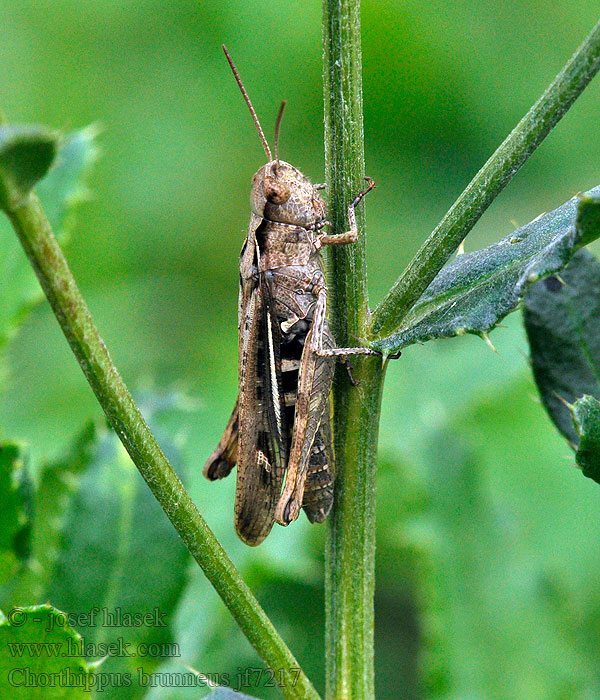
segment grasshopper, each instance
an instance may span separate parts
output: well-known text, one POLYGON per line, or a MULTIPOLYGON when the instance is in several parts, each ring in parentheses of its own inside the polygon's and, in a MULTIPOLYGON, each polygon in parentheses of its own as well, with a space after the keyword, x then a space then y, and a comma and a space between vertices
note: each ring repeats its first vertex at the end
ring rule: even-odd
POLYGON ((335 235, 326 235, 326 205, 319 193, 326 185, 314 185, 296 168, 279 158, 279 132, 285 101, 280 108, 275 127, 275 158, 272 153, 249 97, 227 49, 222 47, 253 119, 268 160, 252 177, 250 226, 240 255, 239 328, 239 396, 222 438, 202 471, 209 480, 225 478, 238 463, 235 505, 235 530, 247 545, 259 545, 269 533, 275 521, 285 526, 297 518, 302 507, 311 522, 323 522, 333 504, 334 465, 330 419, 330 395, 336 358, 355 354, 380 355, 368 348, 337 348, 327 320, 327 288, 320 251, 321 246, 350 244, 358 238, 354 209, 375 184, 367 177, 368 187, 356 197, 348 209, 349 231, 335 235))

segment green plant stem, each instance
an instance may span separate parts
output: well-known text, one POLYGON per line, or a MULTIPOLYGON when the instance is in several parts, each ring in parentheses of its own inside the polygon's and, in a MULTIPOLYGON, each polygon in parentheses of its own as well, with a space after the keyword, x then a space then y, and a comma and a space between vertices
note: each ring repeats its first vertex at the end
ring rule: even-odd
POLYGON ((202 517, 149 429, 110 356, 100 336, 37 197, 31 194, 23 205, 7 211, 9 217, 64 333, 110 423, 150 488, 186 545, 250 642, 269 667, 277 672, 285 671, 285 682, 282 688, 283 697, 293 700, 318 700, 319 696, 227 555, 202 517))
MULTIPOLYGON (((332 225, 332 233, 339 233, 348 230, 347 210, 354 198, 365 186, 363 117, 362 98, 360 23, 360 0, 323 0, 324 97, 326 177, 329 194, 328 218, 332 225)), ((328 252, 330 290, 329 303, 338 343, 343 345, 347 342, 356 345, 368 314, 367 279, 364 231, 364 203, 358 206, 355 213, 360 234, 357 242, 349 246, 332 246, 328 252)))
POLYGON ((369 331, 369 337, 380 339, 392 333, 488 207, 563 116, 600 69, 600 21, 544 93, 490 158, 459 197, 425 242, 373 314, 369 331))
MULTIPOLYGON (((352 387, 344 369, 337 372, 334 384, 334 410, 336 481, 334 505, 330 518, 326 551, 326 667, 328 700, 371 700, 374 696, 373 647, 374 614, 375 486, 377 441, 384 366, 380 359, 352 357, 353 375, 360 385, 352 387)), ((364 186, 364 157, 362 101, 360 24, 360 0, 323 0, 324 84, 326 172, 330 195, 329 217, 335 234, 348 229, 347 209, 353 198, 364 186)), ((364 229, 364 211, 362 203, 357 210, 359 230, 358 243, 331 250, 329 258, 329 279, 331 316, 334 334, 339 346, 354 346, 364 336, 368 310, 364 229)))
POLYGON ((326 554, 326 696, 328 700, 374 700, 374 601, 375 579, 375 508, 378 429, 384 376, 381 360, 363 359, 353 369, 353 376, 361 383, 355 387, 348 387, 348 379, 340 375, 334 386, 335 424, 336 487, 334 507, 330 516, 326 554))

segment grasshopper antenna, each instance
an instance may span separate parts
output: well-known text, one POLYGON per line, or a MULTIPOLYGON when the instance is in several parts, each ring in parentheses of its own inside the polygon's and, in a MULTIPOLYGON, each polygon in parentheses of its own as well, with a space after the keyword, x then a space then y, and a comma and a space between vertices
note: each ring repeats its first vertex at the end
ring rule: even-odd
POLYGON ((249 109, 254 122, 264 149, 269 161, 272 161, 272 154, 269 146, 257 116, 247 92, 243 84, 239 73, 225 45, 222 45, 223 50, 239 87, 249 109))
POLYGON ((284 100, 281 104, 278 115, 276 120, 275 131, 275 138, 274 145, 275 151, 276 169, 279 170, 279 140, 281 123, 283 115, 284 110, 286 106, 286 101, 284 100))

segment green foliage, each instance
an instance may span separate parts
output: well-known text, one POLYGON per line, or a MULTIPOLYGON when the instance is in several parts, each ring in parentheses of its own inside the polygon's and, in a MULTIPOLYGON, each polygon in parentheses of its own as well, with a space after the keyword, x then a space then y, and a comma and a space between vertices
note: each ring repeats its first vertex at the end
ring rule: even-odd
MULTIPOLYGON (((53 124, 81 124, 97 118, 108 126, 102 140, 110 173, 101 170, 94 178, 95 199, 68 255, 121 369, 133 386, 149 377, 175 377, 198 392, 202 403, 186 421, 194 426, 185 457, 194 498, 290 643, 313 678, 320 678, 321 640, 306 635, 307 619, 321 614, 321 528, 280 529, 265 551, 245 552, 231 535, 232 484, 205 485, 199 467, 219 436, 235 395, 236 261, 248 213, 248 176, 262 161, 255 135, 213 37, 236 36, 234 51, 262 120, 274 114, 281 95, 291 98, 282 139, 282 155, 320 181, 322 169, 320 30, 316 7, 271 2, 254 7, 236 0, 222 13, 218 5, 98 2, 29 6, 26 19, 20 0, 9 0, 0 7, 3 26, 8 26, 4 100, 10 114, 32 115, 53 124), (266 43, 277 62, 263 60, 266 43), (215 141, 224 126, 231 137, 215 141), (89 50, 92 34, 101 50, 89 50)), ((600 570, 596 500, 587 482, 564 468, 570 456, 529 399, 520 348, 524 340, 513 327, 495 333, 498 358, 470 338, 409 349, 389 372, 381 439, 387 452, 381 471, 377 621, 377 689, 380 697, 422 698, 428 695, 547 698, 584 696, 552 671, 558 661, 581 651, 568 674, 596 677, 600 620, 596 583, 600 570), (444 511, 443 522, 452 533, 451 554, 437 558, 449 533, 429 520, 430 503, 455 465, 456 449, 426 454, 423 446, 443 437, 465 447, 480 486, 480 520, 461 517, 462 499, 444 511), (484 518, 498 513, 505 544, 489 537, 484 518), (549 567, 554 586, 535 585, 538 578, 526 576, 532 566, 549 567), (476 577, 479 611, 471 615, 469 593, 460 590, 476 577), (563 600, 565 613, 549 625, 543 611, 563 600), (423 663, 427 689, 418 686, 417 664, 423 663), (459 595, 448 595, 444 576, 451 576, 459 595), (516 551, 509 567, 501 546, 516 551), (481 523, 488 549, 476 543, 481 523), (492 574, 479 577, 484 557, 492 574), (508 653, 510 670, 498 681, 508 653), (492 624, 478 613, 495 613, 492 624)), ((380 185, 369 202, 370 287, 379 297, 443 211, 515 121, 597 15, 597 2, 560 3, 548 14, 511 0, 498 12, 497 2, 470 0, 431 14, 423 2, 363 5, 368 171, 380 185)), ((77 374, 46 308, 41 307, 9 349, 10 380, 0 411, 7 434, 28 440, 34 455, 60 454, 87 417, 98 416, 91 394, 77 374)), ((523 221, 597 181, 596 99, 582 102, 471 235, 480 248, 512 228, 508 219, 523 221)), ((195 567, 179 601, 175 632, 185 660, 210 673, 257 665, 257 659, 195 567)), ((12 233, 5 239, 1 228, 1 269, 7 257, 21 263, 31 292, 40 293, 12 233)), ((147 696, 195 698, 199 691, 155 687, 147 696)), ((0 294, 0 306, 11 292, 27 287, 16 283, 0 294)), ((174 438, 182 428, 176 419, 168 430, 174 438)), ((177 659, 160 666, 181 671, 177 659)), ((595 697, 599 686, 590 683, 587 697, 595 697)))
MULTIPOLYGON (((322 551, 323 547, 323 527, 310 526, 306 519, 297 523, 295 528, 279 528, 259 547, 258 556, 237 540, 232 524, 232 489, 224 482, 208 499, 204 508, 211 517, 223 546, 232 554, 238 568, 255 593, 274 624, 294 646, 294 652, 299 663, 317 687, 323 688, 323 634, 324 616, 322 551)), ((178 658, 165 658, 155 672, 157 679, 160 674, 180 674, 185 671, 181 662, 188 663, 214 682, 264 699, 274 700, 282 696, 278 686, 281 675, 274 680, 252 649, 198 568, 194 566, 190 570, 186 586, 179 600, 173 631, 182 655, 178 658)), ((174 687, 172 683, 148 690, 145 700, 196 700, 200 687, 174 687)), ((194 439, 185 448, 186 463, 194 464, 199 450, 198 439, 194 439)), ((191 413, 189 422, 198 424, 199 414, 191 413)))
MULTIPOLYGON (((153 671, 160 662, 172 656, 180 663, 177 645, 173 645, 172 614, 185 584, 188 557, 185 548, 114 435, 89 426, 80 434, 66 457, 42 468, 39 486, 35 495, 31 561, 14 577, 13 585, 4 592, 3 607, 47 599, 79 620, 87 620, 80 629, 84 637, 87 655, 103 656, 112 643, 115 647, 101 667, 103 673, 131 679, 129 683, 113 682, 110 697, 136 698, 145 693, 153 671), (147 621, 142 624, 129 622, 129 615, 147 621)), ((148 410, 157 403, 159 431, 161 420, 171 420, 180 410, 180 402, 175 395, 149 403, 148 410)), ((166 437, 163 443, 174 463, 178 464, 178 450, 166 437)), ((10 504, 11 492, 0 491, 1 496, 10 504)), ((0 512, 7 510, 3 502, 0 512)))
POLYGON ((22 203, 33 188, 48 172, 55 158, 58 147, 58 136, 44 127, 12 126, 0 126, 0 208, 4 209, 18 206, 22 203))
MULTIPOLYGON (((569 569, 569 564, 551 556, 552 547, 561 552, 567 550, 573 534, 556 522, 557 530, 542 547, 539 542, 545 519, 541 510, 570 492, 556 469, 543 485, 537 468, 528 482, 519 481, 522 458, 517 464, 509 449, 528 447, 543 459, 550 455, 543 445, 545 435, 527 436, 510 429, 512 410, 521 418, 528 418, 536 407, 525 398, 522 383, 464 416, 455 425, 470 427, 470 433, 460 437, 444 430, 432 436, 428 465, 432 495, 429 521, 438 542, 431 573, 437 594, 437 604, 432 614, 438 636, 430 641, 429 653, 425 658, 424 688, 426 697, 461 698, 471 691, 482 697, 526 697, 533 700, 594 697, 600 685, 593 666, 599 645, 588 638, 588 624, 597 617, 598 595, 581 598, 576 573, 569 569), (491 440, 493 449, 486 448, 493 456, 488 462, 481 447, 491 440), (499 410, 507 418, 501 422, 496 418, 499 410), (438 672, 441 667, 448 673, 440 679, 438 672), (502 427, 503 436, 493 436, 502 427), (517 496, 519 487, 523 492, 522 499, 517 496)), ((596 535, 586 537, 581 527, 576 534, 585 540, 581 546, 595 547, 596 535)), ((576 567, 581 565, 582 556, 578 553, 576 567)))
MULTIPOLYGON (((69 228, 70 212, 85 194, 83 180, 97 152, 93 142, 94 134, 93 129, 84 129, 68 135, 62 144, 53 167, 36 189, 46 210, 53 228, 60 233, 69 228)), ((8 221, 4 216, 0 220, 0 278, 8 282, 2 286, 0 297, 0 349, 5 344, 22 322, 26 311, 43 297, 38 283, 8 221)), ((13 159, 16 164, 16 154, 13 152, 13 159)))
MULTIPOLYGON (((104 645, 123 643, 103 663, 98 672, 114 679, 108 682, 112 698, 167 697, 197 698, 202 681, 180 689, 181 678, 191 676, 182 662, 189 661, 221 679, 227 671, 233 687, 243 669, 249 668, 248 689, 255 688, 262 699, 278 697, 278 688, 237 630, 234 657, 230 638, 236 627, 196 566, 188 580, 186 551, 115 437, 90 425, 83 429, 66 456, 38 468, 40 476, 35 498, 31 557, 2 595, 0 603, 6 608, 33 600, 49 600, 80 622, 89 662, 102 654, 104 645), (154 614, 154 620, 139 627, 130 627, 121 619, 128 614, 154 614), (156 654, 136 653, 141 644, 158 645, 156 654), (96 609, 92 625, 88 615, 96 609), (110 617, 103 625, 104 609, 110 617)), ((273 619, 288 627, 293 623, 294 635, 301 640, 308 630, 322 638, 322 573, 319 563, 322 544, 306 541, 306 529, 300 526, 283 537, 264 545, 262 565, 252 564, 246 547, 238 564, 256 588, 278 605, 268 607, 273 619), (280 597, 282 585, 294 592, 292 575, 296 577, 295 595, 304 602, 303 614, 291 622, 287 601, 280 597)), ((179 394, 148 391, 141 402, 173 464, 183 471, 179 445, 197 417, 179 394)), ((311 659, 314 645, 307 636, 305 645, 297 645, 317 677, 321 671, 318 658, 311 659)), ((230 496, 211 498, 214 509, 230 514, 230 496)), ((186 461, 193 462, 197 449, 185 449, 186 461)), ((235 545, 231 528, 227 526, 229 545, 235 545)), ((3 499, 11 495, 0 490, 3 499)))
POLYGON ((576 460, 585 475, 600 484, 600 402, 592 396, 586 395, 576 401, 572 408, 573 419, 579 438, 579 443, 576 454, 576 460))
POLYGON ((2 584, 0 590, 4 586, 8 585, 9 577, 14 574, 20 562, 26 561, 30 555, 31 541, 31 533, 32 487, 23 450, 16 444, 0 444, 0 496, 2 504, 0 511, 0 580, 2 584))
POLYGON ((588 193, 579 196, 576 221, 576 226, 581 237, 579 241, 579 246, 585 246, 594 241, 599 237, 600 225, 600 210, 597 199, 594 194, 600 188, 595 188, 588 193))
POLYGON ((88 197, 88 193, 86 181, 98 156, 98 147, 96 143, 98 134, 96 127, 90 126, 67 134, 61 141, 58 154, 51 170, 36 186, 36 192, 40 198, 53 229, 63 244, 74 227, 73 210, 88 197))
POLYGON ((378 512, 378 560, 376 610, 376 685, 384 697, 461 699, 470 694, 477 697, 578 698, 595 697, 600 686, 596 665, 600 599, 589 577, 595 580, 600 562, 600 536, 594 525, 600 500, 592 485, 569 465, 574 462, 569 449, 554 431, 532 396, 534 389, 526 373, 521 349, 527 343, 515 314, 496 335, 499 354, 492 354, 483 343, 469 337, 411 348, 388 371, 389 402, 384 407, 382 450, 384 457, 379 468, 378 512), (418 679, 416 689, 403 675, 418 679), (393 437, 400 425, 403 435, 393 437))
MULTIPOLYGON (((34 495, 34 516, 32 520, 31 547, 31 559, 28 566, 21 570, 13 585, 9 599, 12 604, 16 605, 31 601, 40 601, 47 598, 50 584, 54 575, 57 558, 61 550, 61 539, 67 524, 66 517, 72 507, 72 502, 79 488, 81 476, 93 460, 96 449, 96 429, 91 422, 79 434, 66 454, 61 458, 38 468, 39 478, 37 488, 34 495)), ((9 604, 4 599, 3 604, 9 604)))
POLYGON ((488 207, 506 186, 565 114, 600 69, 600 23, 596 23, 587 36, 541 96, 532 106, 484 164, 456 200, 407 266, 373 314, 371 324, 371 333, 378 339, 395 332, 402 321, 451 257, 488 207))
POLYGON ((48 604, 7 610, 7 615, 0 618, 0 693, 3 698, 13 698, 17 700, 82 700, 90 697, 89 691, 94 685, 93 667, 83 659, 83 641, 80 635, 69 625, 67 615, 48 604))
POLYGON ((561 433, 575 445, 580 441, 568 406, 576 400, 586 394, 600 398, 600 284, 600 265, 589 252, 582 250, 577 253, 568 267, 560 273, 560 277, 551 277, 533 286, 526 299, 524 319, 531 351, 532 369, 545 407, 561 433))
POLYGON ((394 352, 412 343, 472 333, 481 335, 493 330, 500 321, 518 306, 532 284, 539 279, 560 271, 578 248, 600 237, 600 186, 578 200, 571 200, 555 210, 518 229, 491 246, 475 252, 461 255, 444 267, 403 321, 398 331, 389 337, 374 344, 385 353, 394 352))
POLYGON ((64 514, 65 524, 54 572, 48 588, 48 597, 57 605, 76 614, 90 611, 90 602, 111 614, 111 626, 101 625, 85 631, 85 641, 96 644, 109 643, 122 638, 127 645, 130 656, 119 655, 109 658, 103 666, 104 672, 129 673, 136 679, 132 687, 118 687, 111 689, 111 697, 136 698, 146 691, 137 681, 137 672, 150 673, 163 658, 179 654, 168 649, 173 640, 170 631, 171 615, 185 582, 188 557, 185 548, 115 436, 107 435, 98 444, 95 458, 83 476, 69 512, 64 514), (143 625, 132 626, 126 620, 122 622, 119 610, 126 615, 147 616, 150 621, 143 625), (155 652, 138 651, 142 644, 157 647, 155 652))

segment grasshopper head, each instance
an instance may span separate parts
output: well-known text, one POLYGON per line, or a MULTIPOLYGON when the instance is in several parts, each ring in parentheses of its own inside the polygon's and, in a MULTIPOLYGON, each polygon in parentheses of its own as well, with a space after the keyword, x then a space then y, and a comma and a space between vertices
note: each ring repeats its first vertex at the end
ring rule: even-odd
POLYGON ((325 203, 312 183, 298 170, 289 164, 279 159, 279 136, 282 117, 286 103, 281 103, 275 126, 275 154, 274 158, 253 106, 236 67, 226 47, 223 44, 223 50, 249 110, 269 162, 259 170, 253 177, 251 196, 251 204, 253 212, 260 217, 269 221, 300 226, 306 228, 311 228, 325 220, 326 212, 325 203))
POLYGON ((272 160, 260 169, 253 177, 251 196, 251 205, 254 213, 267 220, 310 228, 324 220, 326 215, 326 204, 312 183, 297 169, 285 161, 272 160))

